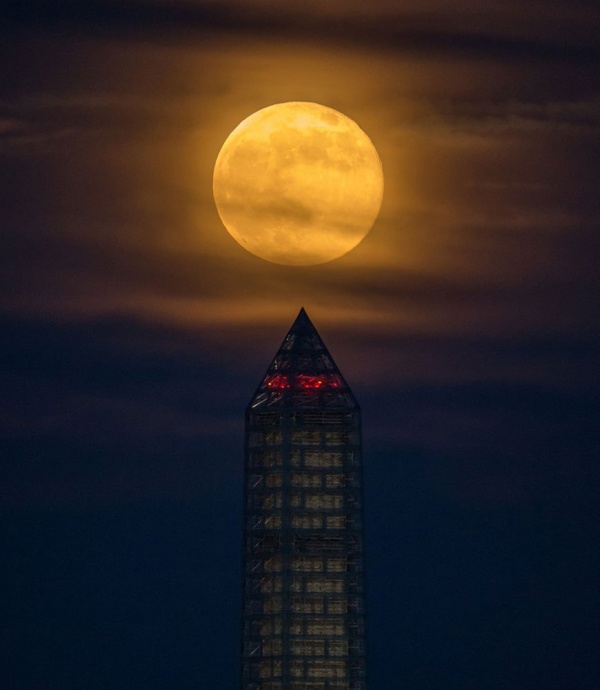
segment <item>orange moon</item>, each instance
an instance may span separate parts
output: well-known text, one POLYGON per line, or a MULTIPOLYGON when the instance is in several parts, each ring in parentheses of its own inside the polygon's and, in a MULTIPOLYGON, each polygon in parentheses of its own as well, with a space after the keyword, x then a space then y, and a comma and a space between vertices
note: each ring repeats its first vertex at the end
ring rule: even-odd
POLYGON ((213 193, 219 215, 228 232, 243 247, 253 254, 271 262, 288 265, 312 265, 332 261, 352 250, 369 232, 379 212, 383 195, 383 173, 380 159, 370 139, 354 121, 334 109, 312 102, 287 102, 269 106, 254 113, 240 123, 226 139, 216 160, 213 179, 213 193))

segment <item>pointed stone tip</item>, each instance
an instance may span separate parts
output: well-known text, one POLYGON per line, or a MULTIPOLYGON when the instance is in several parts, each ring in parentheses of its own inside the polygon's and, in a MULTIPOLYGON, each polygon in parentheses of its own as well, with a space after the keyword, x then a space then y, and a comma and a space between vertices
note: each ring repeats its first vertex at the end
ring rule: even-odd
POLYGON ((256 410, 260 407, 287 405, 309 408, 334 407, 358 409, 358 405, 316 329, 308 317, 306 310, 302 307, 283 341, 253 398, 248 409, 256 410))
POLYGON ((313 334, 320 338, 314 325, 303 307, 302 307, 290 327, 286 338, 290 336, 296 337, 308 334, 313 334))
POLYGON ((313 325, 304 307, 301 308, 296 318, 292 327, 296 326, 297 327, 303 325, 313 325))

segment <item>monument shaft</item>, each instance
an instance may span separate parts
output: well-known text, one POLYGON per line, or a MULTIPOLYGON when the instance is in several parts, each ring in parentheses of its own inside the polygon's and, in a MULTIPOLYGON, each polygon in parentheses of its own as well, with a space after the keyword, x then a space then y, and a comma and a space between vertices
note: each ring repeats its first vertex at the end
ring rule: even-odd
POLYGON ((365 690, 365 645, 360 408, 305 312, 301 311, 270 366, 246 412, 246 423, 243 628, 242 633, 242 690, 365 690))

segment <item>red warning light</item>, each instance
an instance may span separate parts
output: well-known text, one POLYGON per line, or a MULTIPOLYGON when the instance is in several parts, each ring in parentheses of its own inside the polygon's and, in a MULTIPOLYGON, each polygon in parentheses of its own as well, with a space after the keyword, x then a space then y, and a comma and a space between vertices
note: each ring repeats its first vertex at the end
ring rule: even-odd
POLYGON ((285 375, 278 375, 271 376, 266 382, 268 388, 281 390, 290 388, 289 378, 285 375))
POLYGON ((286 390, 292 388, 292 382, 294 388, 308 391, 329 388, 342 388, 340 377, 333 373, 325 373, 320 375, 299 374, 290 376, 283 374, 274 374, 267 377, 265 384, 268 389, 275 390, 286 390))
POLYGON ((302 375, 298 375, 296 378, 296 387, 311 390, 319 389, 324 386, 326 382, 324 376, 302 375))

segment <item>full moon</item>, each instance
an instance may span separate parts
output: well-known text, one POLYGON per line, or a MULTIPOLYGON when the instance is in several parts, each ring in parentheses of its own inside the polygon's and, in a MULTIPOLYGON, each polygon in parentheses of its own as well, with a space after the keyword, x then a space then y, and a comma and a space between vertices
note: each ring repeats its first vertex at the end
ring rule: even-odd
POLYGON ((226 139, 216 160, 213 181, 213 193, 219 215, 228 232, 246 250, 270 262, 288 265, 312 265, 332 261, 352 250, 369 232, 380 209, 383 193, 383 173, 380 159, 370 139, 354 121, 334 109, 312 102, 287 102, 269 106, 254 113, 240 123, 226 139))

